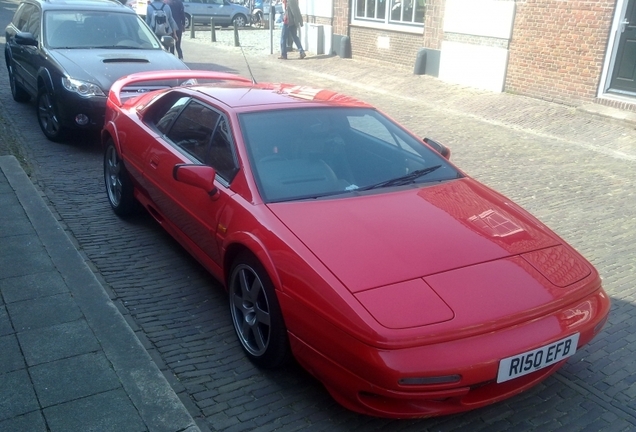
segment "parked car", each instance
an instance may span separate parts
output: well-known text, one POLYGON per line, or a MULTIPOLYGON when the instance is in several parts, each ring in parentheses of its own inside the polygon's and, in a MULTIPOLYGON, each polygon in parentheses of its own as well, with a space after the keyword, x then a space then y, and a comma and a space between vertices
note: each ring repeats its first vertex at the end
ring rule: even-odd
MULTIPOLYGON (((142 20, 129 8, 116 1, 104 0, 87 0, 79 2, 57 2, 42 0, 22 0, 17 9, 11 23, 6 27, 5 59, 13 98, 20 103, 36 99, 38 122, 45 136, 52 141, 64 140, 67 131, 73 129, 101 129, 103 125, 107 94, 113 82, 123 76, 134 72, 166 69, 188 69, 184 63, 166 51, 159 40, 142 20)), ((173 38, 164 36, 163 41, 168 45, 173 38)), ((148 90, 142 86, 137 86, 133 91, 148 90)))
POLYGON ((552 374, 574 353, 598 334, 606 321, 611 304, 595 268, 554 232, 507 198, 474 180, 450 162, 450 151, 435 140, 419 138, 370 105, 331 91, 283 84, 255 84, 249 79, 223 73, 196 71, 169 71, 131 75, 116 82, 110 92, 103 135, 105 189, 113 212, 123 217, 132 213, 140 203, 188 251, 227 288, 231 321, 246 355, 257 365, 276 368, 292 357, 320 380, 339 404, 358 412, 376 416, 405 418, 448 414, 476 408, 519 394, 552 374), (194 78, 200 84, 156 91, 123 100, 120 90, 141 81, 194 78))
POLYGON ((183 0, 186 21, 185 26, 187 29, 193 21, 200 24, 210 24, 210 18, 214 18, 215 25, 224 27, 236 25, 241 28, 249 25, 250 10, 242 5, 232 3, 228 0, 183 0))

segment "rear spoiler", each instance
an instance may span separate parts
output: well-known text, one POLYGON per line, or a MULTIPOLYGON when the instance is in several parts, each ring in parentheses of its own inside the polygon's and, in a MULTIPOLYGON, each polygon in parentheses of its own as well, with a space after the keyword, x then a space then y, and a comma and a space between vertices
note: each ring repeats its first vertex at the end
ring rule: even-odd
POLYGON ((113 103, 117 106, 122 106, 121 93, 122 89, 133 84, 141 82, 175 80, 186 80, 197 79, 208 80, 233 81, 252 84, 252 80, 238 75, 222 72, 191 70, 160 70, 162 71, 141 72, 128 75, 120 78, 112 85, 109 94, 109 101, 113 103))

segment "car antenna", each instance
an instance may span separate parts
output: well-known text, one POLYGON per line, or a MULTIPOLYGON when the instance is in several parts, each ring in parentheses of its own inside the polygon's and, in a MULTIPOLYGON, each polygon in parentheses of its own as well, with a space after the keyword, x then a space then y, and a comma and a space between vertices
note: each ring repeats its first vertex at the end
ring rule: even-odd
POLYGON ((241 44, 239 44, 241 51, 242 54, 246 63, 250 76, 254 85, 257 84, 257 83, 252 72, 248 61, 243 50, 243 48, 241 44))

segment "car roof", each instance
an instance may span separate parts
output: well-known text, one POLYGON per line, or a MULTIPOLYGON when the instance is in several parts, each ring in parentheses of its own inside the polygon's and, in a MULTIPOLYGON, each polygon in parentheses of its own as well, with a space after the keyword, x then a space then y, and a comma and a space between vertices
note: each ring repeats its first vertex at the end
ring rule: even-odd
POLYGON ((116 10, 119 12, 128 12, 135 13, 132 9, 115 0, 27 0, 31 3, 39 4, 43 10, 73 10, 77 9, 82 10, 104 10, 111 11, 116 10))
POLYGON ((263 84, 221 83, 219 84, 208 84, 192 86, 192 89, 208 97, 215 99, 229 107, 236 108, 258 107, 262 109, 266 105, 276 106, 294 104, 304 105, 308 104, 321 105, 373 108, 371 105, 346 95, 341 94, 331 90, 288 84, 277 84, 267 83, 263 84))

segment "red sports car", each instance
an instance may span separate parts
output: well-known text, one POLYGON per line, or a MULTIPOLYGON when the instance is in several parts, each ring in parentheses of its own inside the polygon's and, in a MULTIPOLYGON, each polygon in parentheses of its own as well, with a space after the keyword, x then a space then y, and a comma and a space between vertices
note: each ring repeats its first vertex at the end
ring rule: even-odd
POLYGON ((546 226, 505 197, 474 180, 449 162, 449 150, 434 141, 417 137, 372 106, 332 91, 281 84, 259 84, 231 74, 196 71, 165 71, 130 75, 116 82, 111 89, 102 139, 105 147, 104 172, 107 195, 114 212, 123 217, 141 205, 228 289, 230 312, 236 334, 249 359, 263 367, 278 367, 293 357, 321 381, 336 400, 349 409, 369 415, 401 418, 434 416, 473 409, 507 398, 527 389, 554 373, 568 358, 600 332, 611 304, 595 268, 546 226), (159 90, 124 99, 120 90, 136 82, 167 79, 196 80, 191 85, 159 90))

